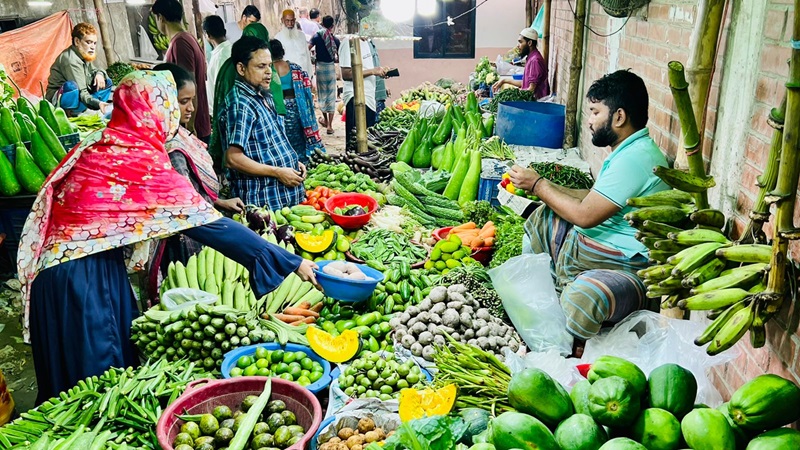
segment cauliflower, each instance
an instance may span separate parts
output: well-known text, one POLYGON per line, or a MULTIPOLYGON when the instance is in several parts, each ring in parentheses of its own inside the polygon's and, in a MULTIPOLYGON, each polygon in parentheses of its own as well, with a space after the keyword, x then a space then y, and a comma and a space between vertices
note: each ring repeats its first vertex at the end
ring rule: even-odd
POLYGON ((485 82, 488 85, 492 85, 497 79, 496 75, 492 72, 491 72, 486 75, 485 82))

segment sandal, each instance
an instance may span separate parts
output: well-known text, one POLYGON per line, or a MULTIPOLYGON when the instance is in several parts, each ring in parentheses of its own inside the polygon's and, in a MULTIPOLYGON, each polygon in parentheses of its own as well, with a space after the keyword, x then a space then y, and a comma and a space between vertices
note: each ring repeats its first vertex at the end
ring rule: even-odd
POLYGON ((329 135, 333 135, 334 134, 334 130, 333 129, 329 129, 325 132, 329 135))
POLYGON ((318 123, 322 126, 327 128, 328 127, 327 123, 328 122, 321 118, 319 118, 318 121, 318 123))

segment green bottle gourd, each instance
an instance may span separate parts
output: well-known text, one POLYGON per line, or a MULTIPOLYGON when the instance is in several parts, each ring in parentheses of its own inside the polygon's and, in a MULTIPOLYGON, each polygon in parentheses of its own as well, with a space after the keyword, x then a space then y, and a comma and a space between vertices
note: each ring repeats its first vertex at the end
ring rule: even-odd
POLYGON ((398 162, 403 162, 407 164, 411 164, 413 156, 416 149, 417 135, 417 130, 414 126, 398 149, 397 157, 396 158, 398 162))
POLYGON ((460 193, 462 183, 463 183, 469 168, 470 160, 470 153, 465 151, 458 158, 454 168, 452 171, 452 176, 448 182, 443 194, 443 195, 451 200, 458 200, 460 193))
POLYGON ((454 144, 452 140, 449 140, 445 146, 445 150, 443 152, 443 156, 440 168, 449 172, 451 172, 456 161, 456 158, 454 150, 454 144))
POLYGON ((470 92, 467 97, 466 105, 465 109, 467 113, 471 112, 478 113, 479 109, 478 105, 477 98, 474 92, 470 92))
POLYGON ((75 131, 71 123, 68 119, 65 111, 59 107, 54 108, 54 116, 57 124, 59 128, 58 135, 61 136, 67 135, 75 133, 75 131))
POLYGON ((419 168, 427 168, 431 167, 432 153, 432 143, 430 139, 423 139, 422 143, 418 146, 414 153, 412 160, 412 167, 419 168))
POLYGON ((41 99, 39 103, 39 116, 44 119, 45 123, 57 134, 60 129, 54 115, 54 106, 50 102, 45 99, 41 99))
POLYGON ((31 142, 31 129, 25 121, 25 115, 19 112, 14 112, 14 118, 18 128, 20 138, 22 142, 31 142))
POLYGON ((0 130, 10 144, 15 144, 21 142, 21 140, 17 126, 14 119, 13 114, 10 109, 2 107, 4 108, 0 108, 0 130))
POLYGON ((34 106, 29 100, 21 96, 17 100, 17 110, 33 121, 38 115, 34 106))
POLYGON ((438 146, 445 143, 449 138, 452 132, 452 108, 446 112, 444 117, 442 121, 433 136, 433 143, 438 146))
POLYGON ((56 135, 53 129, 48 125, 42 116, 37 117, 35 122, 37 131, 48 147, 55 158, 60 162, 66 155, 66 151, 56 135))
POLYGON ((475 201, 477 197, 480 183, 481 167, 482 167, 480 151, 471 151, 468 170, 461 185, 458 197, 458 202, 461 206, 468 202, 475 201))
POLYGON ((459 105, 453 105, 452 110, 452 116, 454 125, 455 127, 456 123, 459 128, 464 127, 465 119, 462 107, 459 105))
POLYGON ((31 136, 31 148, 30 152, 37 165, 45 175, 48 175, 58 166, 59 162, 52 154, 50 150, 38 133, 34 132, 31 136))
POLYGON ((444 158, 446 150, 446 144, 436 146, 432 151, 431 160, 431 167, 436 170, 441 169, 444 158))
POLYGON ((496 119, 494 114, 490 114, 483 122, 485 136, 490 137, 494 135, 494 129, 495 121, 496 119))
POLYGON ((6 155, 0 150, 0 195, 7 196, 13 196, 19 194, 22 189, 15 174, 14 167, 11 163, 6 155))
POLYGON ((18 179, 23 188, 28 192, 36 194, 41 188, 46 178, 45 176, 37 166, 31 155, 22 143, 16 145, 16 164, 15 171, 18 179))

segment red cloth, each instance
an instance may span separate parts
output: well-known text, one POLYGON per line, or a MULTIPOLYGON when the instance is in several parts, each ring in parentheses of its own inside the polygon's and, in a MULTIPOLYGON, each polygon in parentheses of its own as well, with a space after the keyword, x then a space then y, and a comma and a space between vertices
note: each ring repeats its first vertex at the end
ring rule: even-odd
POLYGON ((196 135, 201 138, 208 138, 211 134, 211 127, 208 98, 206 90, 207 70, 206 59, 196 39, 189 32, 180 32, 173 37, 165 57, 166 62, 175 64, 185 69, 195 76, 197 95, 197 107, 194 113, 194 125, 196 135))
POLYGON ((538 49, 534 49, 528 56, 523 76, 522 89, 527 89, 531 84, 535 84, 534 94, 537 100, 550 94, 550 90, 548 78, 548 70, 543 57, 538 49))

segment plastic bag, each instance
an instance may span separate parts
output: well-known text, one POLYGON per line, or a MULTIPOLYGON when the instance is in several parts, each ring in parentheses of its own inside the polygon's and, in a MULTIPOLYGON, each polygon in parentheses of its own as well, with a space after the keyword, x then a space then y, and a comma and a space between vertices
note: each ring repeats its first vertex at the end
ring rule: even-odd
POLYGON ((564 386, 569 391, 574 384, 584 379, 576 367, 581 361, 576 358, 566 358, 559 353, 554 348, 548 351, 541 353, 529 353, 523 357, 508 350, 504 351, 504 361, 513 374, 529 368, 536 368, 545 372, 564 386))
POLYGON ((566 330, 566 319, 558 298, 550 270, 551 258, 546 254, 524 254, 510 259, 498 267, 487 271, 497 292, 501 298, 506 311, 513 312, 509 315, 514 326, 531 351, 540 353, 554 350, 565 356, 572 353, 573 336, 566 330))
POLYGON ((318 449, 322 443, 326 443, 333 437, 337 435, 339 430, 346 427, 356 429, 358 424, 359 419, 367 417, 373 419, 376 427, 379 427, 386 433, 396 430, 401 424, 398 412, 400 403, 396 400, 384 401, 373 398, 354 400, 335 414, 333 422, 321 428, 318 432, 315 443, 318 449))
POLYGON ((176 288, 166 291, 161 298, 161 302, 164 308, 169 311, 180 310, 199 304, 214 304, 219 298, 219 296, 195 289, 189 288, 176 288))
POLYGON ((425 100, 421 102, 420 108, 418 113, 420 117, 425 118, 442 117, 445 113, 445 109, 444 105, 436 101, 425 100))
POLYGON ((600 334, 588 341, 585 347, 582 362, 589 363, 604 355, 618 356, 637 364, 647 376, 654 369, 664 364, 671 363, 677 364, 691 371, 698 381, 698 392, 696 402, 715 407, 722 403, 722 397, 713 385, 706 373, 708 369, 732 361, 738 357, 738 351, 733 349, 714 356, 708 356, 703 348, 694 344, 693 339, 705 329, 706 324, 702 322, 672 319, 651 311, 642 310, 632 314, 609 331, 600 334))
POLYGON ((525 73, 524 72, 524 67, 517 66, 505 61, 501 55, 498 56, 495 62, 497 72, 499 76, 511 76, 525 73))

